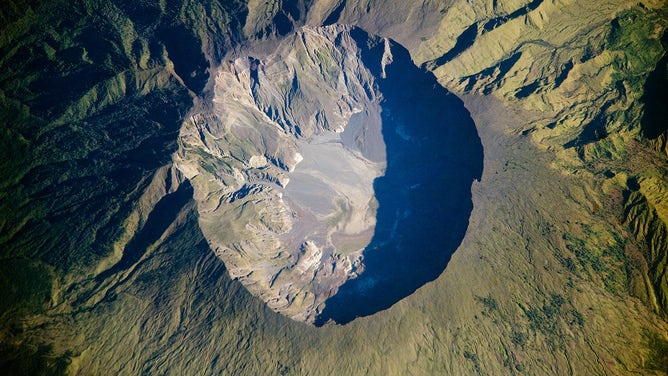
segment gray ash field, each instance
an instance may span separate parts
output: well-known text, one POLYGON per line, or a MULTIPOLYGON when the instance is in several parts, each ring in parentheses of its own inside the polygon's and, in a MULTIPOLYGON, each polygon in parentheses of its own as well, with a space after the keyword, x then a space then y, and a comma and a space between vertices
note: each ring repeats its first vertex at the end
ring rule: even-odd
POLYGON ((336 0, 256 1, 181 0, 171 1, 5 1, 0 8, 0 357, 1 374, 229 374, 233 375, 480 374, 668 374, 668 126, 661 110, 665 94, 667 6, 665 0, 621 1, 344 1, 336 0))

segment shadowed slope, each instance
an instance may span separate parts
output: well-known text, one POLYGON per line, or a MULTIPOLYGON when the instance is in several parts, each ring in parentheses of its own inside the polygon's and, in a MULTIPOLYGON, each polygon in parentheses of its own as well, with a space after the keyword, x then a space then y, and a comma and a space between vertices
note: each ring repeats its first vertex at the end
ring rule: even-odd
MULTIPOLYGON (((329 299, 316 324, 322 324, 330 319, 340 323, 346 323, 359 316, 365 316, 387 308, 441 274, 465 234, 472 207, 470 187, 474 179, 479 179, 482 173, 482 147, 473 122, 461 101, 438 84, 433 75, 416 67, 405 49, 395 45, 392 50, 393 62, 383 68, 386 78, 376 80, 385 99, 381 102, 384 141, 386 145, 387 167, 385 175, 375 180, 374 189, 379 205, 374 237, 364 252, 366 270, 361 276, 344 284, 335 296, 329 299)), ((363 60, 368 62, 381 61, 384 47, 380 44, 374 48, 363 51, 363 60)), ((355 30, 354 35, 360 44, 369 37, 363 31, 355 30)), ((382 68, 376 66, 375 77, 382 77, 382 68)))

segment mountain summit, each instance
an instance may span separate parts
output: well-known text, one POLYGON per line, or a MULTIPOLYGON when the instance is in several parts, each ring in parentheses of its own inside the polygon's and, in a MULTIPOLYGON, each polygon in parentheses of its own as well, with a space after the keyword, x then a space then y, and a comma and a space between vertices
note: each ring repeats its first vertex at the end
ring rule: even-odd
POLYGON ((251 56, 239 54, 216 68, 212 100, 196 109, 182 127, 175 165, 193 183, 201 228, 212 250, 225 262, 230 274, 277 311, 301 321, 313 322, 331 297, 351 278, 385 286, 368 295, 390 296, 396 301, 427 281, 437 277, 463 235, 471 208, 469 188, 473 178, 480 177, 482 154, 474 126, 460 102, 439 86, 431 74, 414 66, 407 52, 390 39, 371 36, 356 28, 336 25, 317 28, 304 27, 287 37, 273 50, 251 56), (421 217, 433 218, 434 213, 427 209, 447 206, 452 212, 452 240, 436 236, 422 245, 420 230, 410 236, 412 245, 402 244, 403 227, 421 217), (395 274, 390 284, 388 267, 377 263, 366 273, 368 253, 372 260, 382 257, 413 270, 395 274), (388 285, 406 286, 394 295, 388 285), (381 242, 394 244, 395 251, 380 246, 381 242), (462 201, 463 205, 452 203, 448 196, 462 201), (379 214, 392 217, 391 221, 377 218, 379 214), (441 194, 430 193, 428 189, 441 189, 441 194), (455 160, 470 160, 455 167, 455 160), (444 177, 431 177, 435 169, 444 177), (392 234, 382 234, 390 227, 392 234))

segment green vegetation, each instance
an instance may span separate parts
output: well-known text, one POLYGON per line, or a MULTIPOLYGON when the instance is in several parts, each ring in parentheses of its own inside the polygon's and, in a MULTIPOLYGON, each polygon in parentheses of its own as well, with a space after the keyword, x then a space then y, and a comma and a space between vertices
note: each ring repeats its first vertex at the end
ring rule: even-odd
POLYGON ((622 55, 614 61, 618 72, 623 72, 628 76, 624 79, 634 78, 626 81, 631 84, 634 90, 640 90, 644 80, 636 75, 648 73, 653 68, 663 52, 659 37, 656 33, 655 22, 650 22, 653 14, 637 6, 618 14, 611 24, 611 29, 607 39, 607 44, 606 48, 612 51, 623 51, 622 55))
MULTIPOLYGON (((577 310, 565 308, 569 305, 563 296, 559 294, 551 294, 549 301, 547 301, 539 308, 522 308, 529 322, 530 329, 547 336, 549 341, 556 341, 556 343, 561 343, 561 327, 562 323, 569 325, 571 330, 584 328, 584 318, 577 310)), ((527 338, 523 333, 514 332, 511 337, 511 341, 517 345, 523 346, 527 338)))
POLYGON ((668 341, 658 334, 652 333, 647 335, 647 347, 649 350, 649 355, 647 360, 645 366, 648 369, 660 371, 668 373, 668 341))
MULTIPOLYGON (((595 233, 589 225, 583 225, 583 231, 587 240, 577 238, 570 233, 564 233, 562 236, 566 244, 566 248, 573 253, 582 269, 591 277, 597 276, 603 283, 606 289, 613 293, 621 293, 628 291, 628 270, 630 262, 625 253, 625 241, 619 234, 613 234, 613 242, 602 249, 595 245, 591 245, 587 242, 598 242, 601 238, 602 234, 595 233)), ((570 271, 576 274, 577 268, 572 259, 568 257, 561 257, 562 265, 570 271)))
POLYGON ((473 367, 476 373, 480 375, 481 373, 480 362, 477 354, 474 353, 468 350, 465 350, 463 355, 465 359, 469 360, 473 363, 473 367))
POLYGON ((49 303, 51 296, 51 276, 49 270, 35 261, 32 261, 25 258, 4 259, 0 264, 0 286, 4 286, 0 290, 0 318, 2 318, 0 325, 0 331, 8 321, 8 316, 17 314, 13 310, 19 310, 23 313, 28 312, 42 311, 45 305, 49 303))
POLYGON ((10 372, 9 374, 17 376, 66 375, 67 368, 70 362, 71 353, 67 353, 57 357, 53 353, 52 346, 46 345, 33 346, 22 344, 16 346, 4 344, 0 342, 0 370, 4 370, 10 372))
MULTIPOLYGON (((0 7, 0 174, 0 330, 0 370, 6 374, 61 374, 67 369, 69 354, 58 353, 44 342, 43 333, 34 334, 36 324, 25 319, 43 314, 54 305, 81 295, 90 296, 96 284, 89 282, 97 264, 113 251, 113 243, 122 235, 124 222, 156 169, 170 161, 181 120, 192 104, 192 95, 176 76, 188 62, 169 60, 179 56, 167 42, 174 35, 163 35, 178 23, 176 10, 195 6, 186 2, 159 2, 137 1, 123 11, 117 8, 120 2, 84 1, 37 1, 9 0, 0 7)), ((198 51, 202 41, 192 40, 198 51)), ((200 14, 196 22, 207 22, 200 14)))
POLYGON ((498 307, 498 305, 496 301, 493 297, 489 296, 485 297, 481 297, 477 296, 476 299, 477 300, 481 303, 487 308, 489 312, 495 311, 498 307))
POLYGON ((526 342, 527 338, 526 334, 517 331, 513 331, 511 335, 511 339, 512 343, 518 346, 524 346, 526 342))
POLYGON ((563 296, 556 294, 552 294, 550 301, 546 303, 540 308, 530 308, 525 310, 524 312, 530 323, 530 328, 533 330, 538 331, 544 334, 549 334, 553 335, 557 333, 558 329, 558 323, 557 319, 561 312, 562 305, 565 303, 563 296))
MULTIPOLYGON (((228 277, 224 266, 214 257, 200 231, 194 213, 180 213, 173 226, 128 273, 95 281, 96 262, 107 257, 123 232, 123 224, 138 205, 156 168, 169 163, 181 121, 204 78, 198 51, 215 61, 234 48, 250 15, 242 1, 190 0, 165 1, 5 0, 0 9, 0 278, 0 371, 4 374, 63 374, 69 366, 77 374, 117 373, 346 374, 463 374, 474 371, 497 375, 512 372, 535 374, 571 366, 575 374, 623 374, 625 370, 641 367, 668 373, 668 341, 660 334, 648 335, 646 364, 639 364, 636 327, 666 328, 665 322, 625 295, 630 265, 624 239, 586 225, 563 236, 569 251, 556 256, 564 269, 542 267, 541 250, 560 242, 549 233, 521 232, 537 244, 533 266, 522 259, 516 218, 538 213, 552 219, 556 234, 565 217, 589 220, 588 213, 571 210, 567 197, 548 191, 563 189, 561 172, 549 171, 549 180, 534 180, 533 169, 549 168, 539 153, 510 137, 503 121, 522 109, 497 104, 504 82, 482 82, 496 102, 470 96, 466 104, 476 119, 495 118, 480 128, 483 140, 491 146, 485 153, 504 158, 530 172, 513 171, 514 184, 486 177, 476 186, 474 231, 445 274, 388 310, 345 326, 307 327, 275 314, 228 277), (611 309, 581 313, 566 300, 592 288, 592 282, 605 287, 597 297, 577 296, 611 309), (592 358, 613 352, 630 368, 600 368, 592 358), (524 303, 518 318, 505 311, 509 296, 518 293, 524 303), (555 349, 554 342, 566 336, 564 325, 578 338, 571 346, 555 349), (488 355, 500 342, 517 346, 517 355, 507 350, 488 355), (542 293, 563 287, 559 278, 568 278, 567 291, 543 297, 542 293), (482 309, 497 320, 468 320, 482 309), (565 200, 554 213, 544 203, 565 200), (198 56, 194 61, 179 61, 179 56, 198 56), (513 272, 527 277, 521 283, 513 279, 513 272), (492 272, 504 278, 484 278, 492 272)), ((507 79, 523 73, 558 78, 555 69, 566 61, 575 62, 562 88, 575 101, 593 111, 602 108, 599 97, 611 103, 603 123, 610 130, 633 130, 643 110, 637 102, 645 77, 663 51, 656 35, 668 17, 637 6, 619 13, 612 24, 608 24, 614 4, 594 4, 604 15, 578 11, 586 2, 563 9, 546 4, 539 10, 544 29, 530 29, 539 11, 494 32, 507 32, 503 48, 516 49, 529 64, 511 71, 507 79), (589 56, 606 49, 613 53, 613 84, 601 93, 587 80, 592 71, 609 72, 608 67, 597 66, 593 55, 585 68, 579 62, 580 46, 591 45, 589 56), (525 35, 549 46, 550 61, 521 49, 533 43, 512 36, 525 35), (565 42, 552 46, 554 29, 565 42), (587 22, 590 18, 607 20, 599 27, 587 22)), ((456 36, 440 35, 435 31, 464 29, 469 21, 460 8, 435 10, 448 24, 392 21, 421 16, 409 3, 371 2, 366 9, 350 0, 342 17, 363 13, 368 25, 389 36, 425 35, 424 51, 407 45, 418 60, 427 51, 437 56, 456 36), (420 24, 431 25, 417 32, 409 28, 420 24)), ((665 226, 649 203, 634 191, 625 209, 626 221, 646 247, 651 283, 666 290, 661 257, 665 250, 665 226)), ((644 172, 626 164, 634 154, 622 138, 608 138, 596 142, 589 155, 602 170, 644 172), (616 166, 604 166, 606 158, 615 160, 616 166)), ((458 60, 437 74, 442 83, 456 86, 457 66, 485 65, 484 59, 498 51, 491 31, 470 47, 476 61, 458 60)), ((553 119, 555 132, 535 137, 543 148, 561 153, 559 131, 569 124, 553 119)), ((550 104, 567 113, 574 111, 567 100, 559 97, 550 104)), ((536 101, 552 99, 550 86, 535 91, 536 101)), ((494 18, 494 10, 475 10, 476 16, 494 18)), ((235 224, 219 223, 221 233, 233 232, 235 224)), ((575 181, 583 170, 579 164, 571 169, 575 181)), ((252 142, 245 139, 242 149, 251 150, 252 142)), ((274 2, 280 7, 300 2, 274 2)), ((230 168, 211 164, 206 169, 230 168)), ((239 212, 242 219, 255 213, 239 212)), ((314 9, 308 19, 318 20, 314 9)), ((517 121, 512 128, 529 125, 517 121)))

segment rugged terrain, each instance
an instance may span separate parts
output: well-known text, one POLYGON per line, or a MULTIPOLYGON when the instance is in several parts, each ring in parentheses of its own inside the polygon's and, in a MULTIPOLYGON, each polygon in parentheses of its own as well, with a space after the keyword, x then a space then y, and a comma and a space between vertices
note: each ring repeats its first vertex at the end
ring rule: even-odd
POLYGON ((244 56, 225 62, 216 73, 213 104, 209 112, 196 112, 182 130, 175 164, 194 185, 201 227, 212 249, 224 260, 231 277, 239 280, 272 307, 296 319, 312 321, 318 306, 360 268, 362 251, 373 235, 377 205, 372 182, 386 170, 385 147, 381 132, 379 95, 374 92, 372 75, 359 59, 359 48, 347 31, 331 27, 317 30, 306 28, 285 40, 274 52, 260 58, 244 56), (349 124, 353 116, 358 117, 357 126, 349 124))
MULTIPOLYGON (((351 284, 364 285, 364 295, 388 297, 393 289, 398 291, 382 308, 412 292, 424 282, 437 278, 463 235, 470 212, 470 184, 481 175, 482 150, 472 122, 462 103, 438 86, 433 75, 414 66, 408 53, 386 38, 373 37, 358 29, 345 26, 305 27, 285 38, 278 47, 262 56, 244 56, 228 60, 216 71, 212 103, 202 103, 182 128, 174 164, 193 185, 199 213, 199 223, 211 249, 224 261, 229 273, 272 308, 296 320, 313 322, 331 298, 348 279, 356 279, 351 284), (426 229, 435 221, 452 235, 442 237, 426 229), (403 268, 392 268, 384 259, 403 268), (406 286, 400 294, 396 285, 406 286), (441 218, 446 212, 451 219, 441 218)), ((340 305, 362 305, 345 298, 340 305)))
MULTIPOLYGON (((396 2, 387 1, 111 2, 27 2, 7 1, 0 10, 0 101, 3 126, 0 195, 1 365, 15 374, 57 373, 402 374, 665 374, 668 370, 666 188, 668 126, 665 121, 666 65, 665 49, 666 5, 664 1, 452 1, 396 2), (198 139, 211 150, 232 152, 236 141, 216 149, 215 135, 194 134, 204 122, 223 126, 232 106, 215 89, 234 84, 233 71, 249 75, 261 52, 280 50, 303 24, 313 28, 336 23, 355 26, 407 49, 415 65, 428 69, 445 88, 461 97, 474 122, 484 150, 482 177, 470 187, 472 207, 465 234, 441 275, 387 309, 342 325, 309 326, 271 311, 229 275, 235 271, 216 257, 206 219, 207 191, 224 198, 226 184, 207 190, 182 163, 185 151, 198 139)), ((289 189, 281 175, 298 174, 300 163, 290 172, 290 155, 309 146, 308 134, 286 149, 283 166, 276 162, 261 180, 289 189)), ((239 158, 246 180, 272 159, 251 153, 239 158)), ((275 123, 290 118, 280 113, 266 114, 276 97, 264 95, 255 105, 275 123)), ((330 119, 313 127, 336 131, 338 122, 330 119)), ((233 180, 234 173, 217 176, 233 180)))

